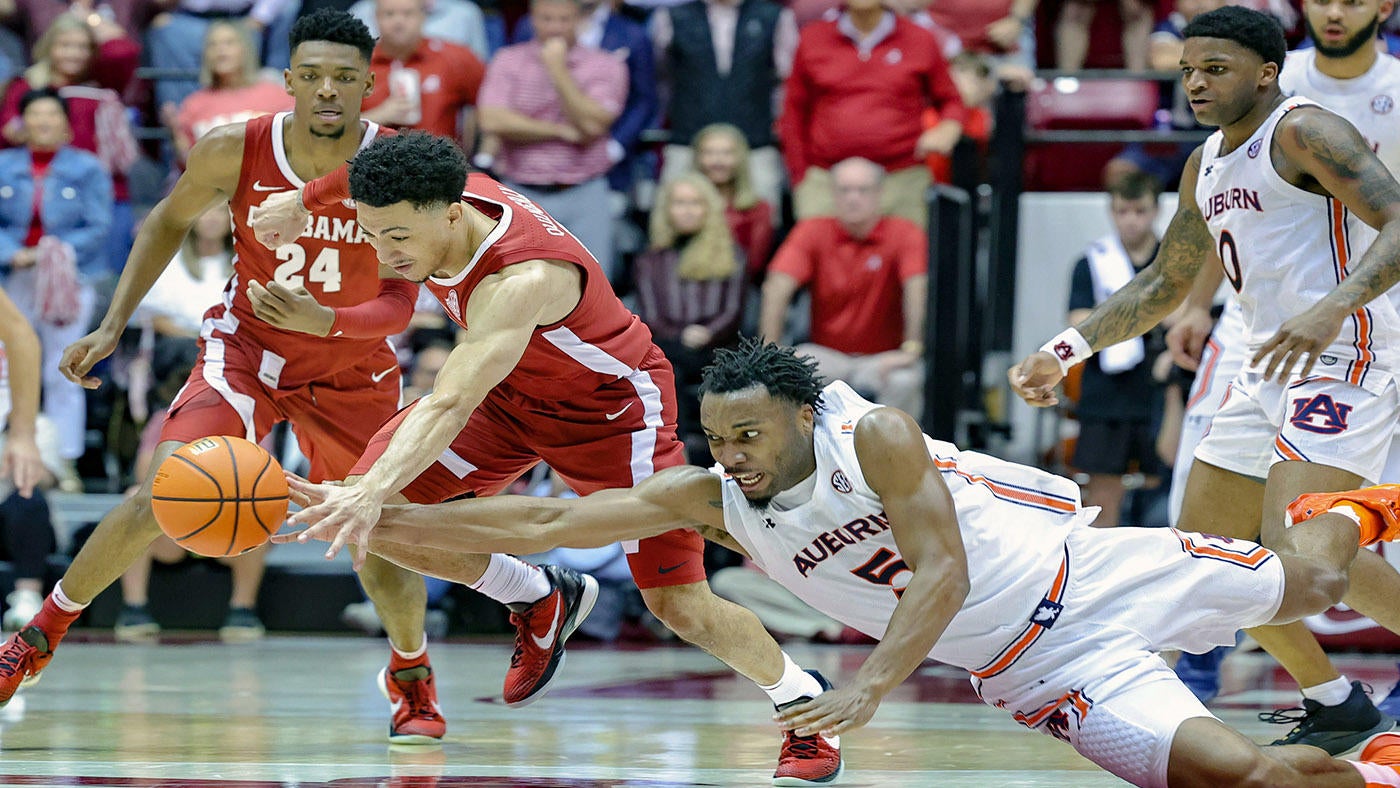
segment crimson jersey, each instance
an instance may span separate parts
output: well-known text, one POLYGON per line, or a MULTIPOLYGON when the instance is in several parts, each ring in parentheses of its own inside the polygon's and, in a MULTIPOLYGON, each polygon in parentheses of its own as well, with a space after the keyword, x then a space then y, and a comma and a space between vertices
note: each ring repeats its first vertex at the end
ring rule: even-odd
MULTIPOLYGON (((342 202, 313 213, 299 239, 271 251, 258 242, 248 228, 248 211, 273 193, 297 189, 305 184, 290 167, 284 144, 283 129, 291 114, 284 112, 247 121, 242 166, 238 184, 230 201, 235 241, 234 273, 224 291, 222 303, 206 313, 206 326, 212 318, 214 330, 226 337, 236 335, 264 348, 258 378, 271 388, 293 389, 351 367, 383 346, 384 338, 321 337, 275 327, 255 317, 245 291, 249 280, 264 283, 273 279, 288 287, 304 286, 319 303, 332 308, 352 306, 376 298, 380 289, 377 255, 359 229, 354 208, 342 202)), ((362 148, 384 131, 369 121, 362 142, 362 148)))
POLYGON ((521 360, 500 385, 540 399, 576 399, 581 392, 592 391, 638 368, 653 345, 649 329, 616 296, 598 262, 576 238, 528 198, 485 175, 470 173, 462 199, 498 222, 464 270, 449 279, 428 278, 425 285, 440 300, 453 320, 466 329, 463 310, 474 288, 486 277, 509 265, 536 259, 565 261, 578 266, 584 273, 582 300, 562 322, 536 328, 521 360))

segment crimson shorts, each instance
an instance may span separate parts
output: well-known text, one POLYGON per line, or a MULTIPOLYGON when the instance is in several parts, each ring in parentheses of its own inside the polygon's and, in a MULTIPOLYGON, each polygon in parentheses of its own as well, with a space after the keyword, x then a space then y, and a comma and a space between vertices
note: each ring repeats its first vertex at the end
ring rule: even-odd
POLYGON ((201 341, 199 357, 187 381, 172 403, 160 440, 186 442, 213 435, 234 435, 256 442, 262 440, 278 421, 290 421, 301 449, 310 462, 309 478, 313 481, 344 479, 379 426, 394 415, 400 404, 400 373, 394 352, 387 341, 354 366, 295 389, 271 389, 258 375, 266 366, 266 349, 249 342, 240 342, 236 336, 217 335, 201 341))
MULTIPOLYGON (((450 448, 400 492, 413 503, 435 503, 467 495, 482 497, 497 494, 539 462, 543 461, 581 496, 603 489, 631 487, 663 468, 685 464, 684 447, 677 437, 674 374, 659 350, 653 349, 639 369, 596 390, 565 399, 536 399, 503 385, 492 391, 473 414, 450 448)), ((678 530, 634 542, 623 542, 638 588, 679 586, 704 580, 703 539, 692 530, 678 530)), ((350 475, 363 475, 384 452, 396 429, 414 406, 410 406, 388 421, 371 440, 350 475)))

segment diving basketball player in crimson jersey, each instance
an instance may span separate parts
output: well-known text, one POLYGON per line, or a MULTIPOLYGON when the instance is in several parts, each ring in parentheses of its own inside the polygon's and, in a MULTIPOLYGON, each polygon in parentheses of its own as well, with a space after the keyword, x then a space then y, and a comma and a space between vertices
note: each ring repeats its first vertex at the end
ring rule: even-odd
MULTIPOLYGON (((465 157, 451 141, 418 132, 377 140, 357 154, 349 168, 348 195, 354 198, 362 231, 378 251, 380 261, 411 281, 424 282, 466 334, 438 375, 432 393, 401 412, 372 439, 349 484, 303 515, 318 523, 307 536, 336 534, 329 556, 348 543, 363 547, 386 501, 438 502, 467 494, 491 496, 543 460, 579 494, 634 486, 660 469, 684 464, 683 448, 676 436, 674 374, 643 323, 619 302, 596 260, 571 233, 526 197, 479 173, 468 175, 465 157)), ((822 684, 788 659, 751 613, 712 594, 705 580, 701 537, 692 530, 677 530, 625 545, 634 577, 650 609, 676 633, 718 657, 765 689, 777 706, 822 693, 822 684)), ((504 692, 507 704, 519 705, 537 698, 556 674, 564 640, 593 601, 588 591, 500 555, 470 555, 396 543, 379 554, 401 565, 466 584, 514 608, 519 634, 504 692), (532 605, 528 603, 552 588, 560 592, 532 605)), ((817 784, 832 780, 841 767, 837 740, 786 733, 775 778, 778 785, 817 784)), ((342 198, 345 183, 316 195, 333 176, 307 188, 309 204, 342 198)))
MULTIPOLYGON (((233 218, 236 254, 234 272, 220 302, 205 313, 198 362, 173 404, 151 467, 155 468, 183 442, 225 433, 260 441, 277 421, 291 420, 316 478, 343 479, 376 429, 399 405, 400 372, 386 337, 407 327, 418 287, 391 274, 381 280, 373 249, 359 234, 353 209, 337 203, 317 212, 300 237, 269 252, 247 233, 248 217, 269 194, 290 190, 339 166, 379 133, 377 125, 359 120, 360 98, 374 87, 368 63, 375 42, 363 24, 343 12, 326 11, 297 19, 291 34, 292 64, 285 77, 295 111, 217 128, 193 147, 186 172, 144 223, 101 327, 66 349, 60 364, 65 375, 91 389, 99 384, 86 373, 113 350, 135 308, 173 256, 195 219, 211 207, 228 200, 233 218)), ((21 685, 36 681, 79 612, 138 558, 160 533, 151 513, 150 481, 105 517, 33 620, 0 649, 0 705, 8 701, 21 685)), ((382 688, 387 695, 416 701, 397 704, 389 738, 406 743, 437 742, 446 726, 437 710, 422 628, 425 594, 421 577, 376 558, 363 562, 359 576, 384 621, 393 650, 382 688)))

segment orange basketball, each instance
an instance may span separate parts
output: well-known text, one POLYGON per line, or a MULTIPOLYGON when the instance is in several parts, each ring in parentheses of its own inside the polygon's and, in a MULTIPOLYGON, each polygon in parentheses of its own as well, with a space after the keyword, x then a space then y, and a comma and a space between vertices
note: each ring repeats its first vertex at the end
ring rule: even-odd
POLYGON ((203 556, 218 557, 239 555, 264 544, 282 525, 288 511, 288 488, 280 464, 260 446, 238 437, 216 436, 189 442, 160 464, 153 481, 152 506, 155 518, 163 531, 183 548, 203 556))

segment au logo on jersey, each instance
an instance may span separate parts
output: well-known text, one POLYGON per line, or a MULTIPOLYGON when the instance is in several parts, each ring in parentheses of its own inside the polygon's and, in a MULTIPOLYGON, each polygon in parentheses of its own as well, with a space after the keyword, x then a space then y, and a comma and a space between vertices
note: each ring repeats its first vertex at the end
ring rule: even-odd
POLYGON ((1324 393, 1308 398, 1297 398, 1293 400, 1293 412, 1289 422, 1299 429, 1321 434, 1338 434, 1347 429, 1347 420, 1354 406, 1335 401, 1330 395, 1324 393))
POLYGON ((831 483, 834 489, 839 492, 845 494, 851 493, 853 489, 852 483, 842 470, 838 469, 832 474, 831 483))

